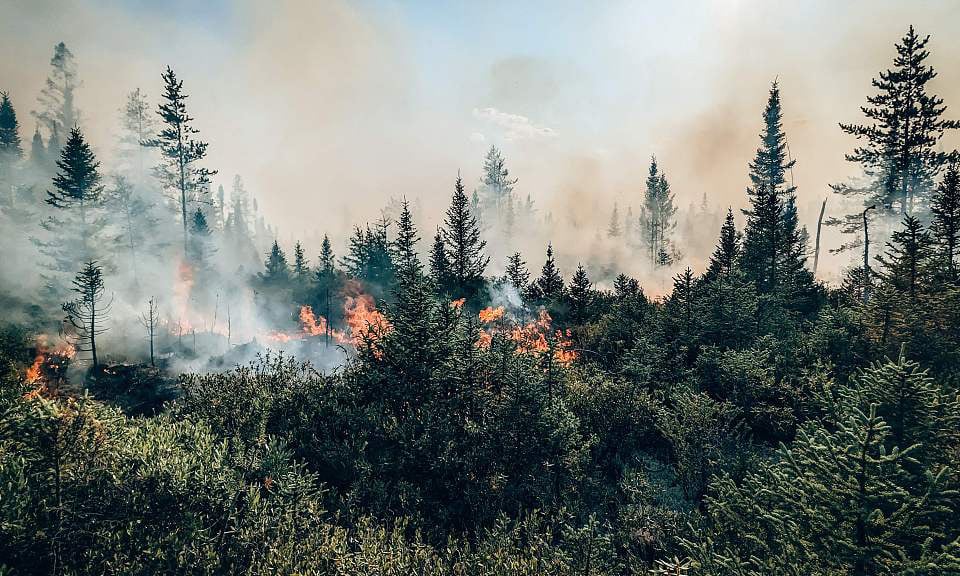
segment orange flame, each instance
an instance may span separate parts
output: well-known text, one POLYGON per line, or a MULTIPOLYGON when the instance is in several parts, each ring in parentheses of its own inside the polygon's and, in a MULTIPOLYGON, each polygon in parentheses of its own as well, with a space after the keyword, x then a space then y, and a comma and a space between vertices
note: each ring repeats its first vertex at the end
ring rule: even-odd
MULTIPOLYGON (((551 329, 552 319, 546 310, 540 309, 537 319, 522 325, 516 325, 506 329, 491 328, 480 331, 477 343, 477 347, 486 348, 490 346, 494 332, 503 334, 509 339, 516 343, 518 353, 529 354, 543 354, 551 351, 551 342, 548 336, 552 335, 553 360, 563 365, 569 365, 576 359, 577 353, 571 349, 572 345, 570 330, 564 331, 551 329)), ((480 311, 479 316, 481 322, 488 324, 499 321, 504 319, 505 311, 503 307, 489 308, 480 311)))
POLYGON ((455 309, 460 310, 462 309, 465 303, 465 298, 461 298, 459 299, 453 300, 450 302, 450 306, 455 309))
MULTIPOLYGON (((47 335, 43 334, 36 337, 36 343, 37 353, 30 367, 26 370, 25 379, 27 383, 36 383, 45 377, 44 368, 56 369, 60 367, 63 361, 72 359, 76 354, 76 347, 69 342, 61 340, 51 347, 47 335)), ((44 383, 40 387, 28 394, 29 397, 35 397, 43 392, 47 388, 44 383)))
POLYGON ((489 307, 485 308, 478 313, 479 320, 484 323, 490 323, 502 319, 505 313, 505 307, 501 306, 496 308, 489 307))
POLYGON ((381 335, 390 330, 390 323, 383 314, 376 309, 373 298, 369 295, 361 293, 355 296, 348 296, 344 304, 345 320, 349 328, 353 343, 355 347, 366 341, 376 343, 381 335))

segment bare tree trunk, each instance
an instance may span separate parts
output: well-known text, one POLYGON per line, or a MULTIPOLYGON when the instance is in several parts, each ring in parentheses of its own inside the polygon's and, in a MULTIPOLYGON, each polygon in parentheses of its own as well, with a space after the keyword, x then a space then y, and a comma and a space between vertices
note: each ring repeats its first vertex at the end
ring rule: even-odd
POLYGON ((864 302, 869 301, 870 291, 870 282, 869 249, 869 238, 867 214, 869 210, 877 208, 874 204, 864 209, 862 214, 864 230, 864 262, 863 260, 864 285, 863 298, 864 302))
POLYGON ((819 215, 815 243, 815 251, 813 267, 813 273, 815 278, 817 271, 820 252, 821 229, 827 200, 826 197, 823 201, 819 215))

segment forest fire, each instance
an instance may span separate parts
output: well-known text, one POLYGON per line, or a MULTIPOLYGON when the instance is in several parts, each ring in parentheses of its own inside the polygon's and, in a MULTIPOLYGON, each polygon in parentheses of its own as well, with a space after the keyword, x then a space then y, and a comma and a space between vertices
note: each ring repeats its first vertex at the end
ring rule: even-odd
POLYGON ((478 313, 479 320, 488 327, 480 332, 477 345, 484 348, 490 346, 494 334, 501 334, 517 344, 517 352, 529 354, 543 354, 552 352, 554 360, 563 365, 569 365, 576 359, 577 355, 575 351, 571 349, 570 331, 552 330, 552 317, 543 309, 539 310, 538 318, 525 324, 500 327, 493 324, 504 322, 506 312, 503 306, 494 308, 489 306, 478 313))
POLYGON ((366 340, 374 342, 391 326, 383 314, 377 310, 372 297, 367 294, 361 293, 354 296, 347 296, 344 303, 344 320, 347 326, 347 331, 336 329, 331 326, 327 318, 321 315, 317 315, 309 305, 302 305, 299 312, 300 332, 271 331, 264 336, 274 342, 283 343, 313 337, 327 337, 339 344, 350 344, 357 348, 366 340))
POLYGON ((51 347, 47 335, 39 335, 36 340, 37 353, 31 365, 25 372, 25 381, 30 384, 41 383, 40 387, 30 393, 35 396, 41 393, 45 387, 47 382, 57 381, 61 379, 69 361, 75 356, 77 351, 75 346, 67 341, 61 340, 51 347))

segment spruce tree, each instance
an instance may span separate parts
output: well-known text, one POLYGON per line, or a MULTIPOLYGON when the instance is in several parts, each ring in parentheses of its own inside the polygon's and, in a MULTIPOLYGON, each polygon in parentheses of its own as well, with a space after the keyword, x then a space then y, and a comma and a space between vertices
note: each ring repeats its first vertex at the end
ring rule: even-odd
POLYGON ((7 92, 0 92, 0 163, 10 163, 18 161, 22 158, 23 154, 19 132, 19 125, 15 110, 7 92))
POLYGON ((933 199, 931 207, 932 219, 930 229, 935 247, 935 263, 939 278, 947 282, 954 283, 960 278, 958 269, 960 256, 960 161, 955 155, 948 167, 933 199))
POLYGON ((168 66, 162 76, 164 83, 163 101, 158 107, 158 113, 164 125, 155 138, 145 141, 145 145, 159 148, 164 161, 155 168, 155 172, 165 188, 174 195, 180 210, 183 228, 184 251, 188 250, 189 218, 189 204, 200 201, 210 182, 210 177, 218 172, 196 165, 206 157, 208 144, 193 137, 199 132, 192 124, 194 118, 188 115, 186 104, 187 95, 183 92, 183 80, 178 80, 173 70, 168 66))
POLYGON ((155 132, 155 122, 149 111, 149 104, 145 95, 140 88, 136 89, 127 94, 126 101, 121 111, 121 124, 123 131, 120 139, 121 155, 126 164, 125 168, 138 189, 143 188, 145 184, 145 163, 144 144, 155 132))
POLYGON ((787 172, 793 168, 795 161, 787 159, 787 142, 782 127, 782 114, 778 84, 773 82, 764 113, 764 129, 761 135, 761 144, 754 159, 750 164, 750 185, 747 191, 751 207, 743 211, 747 218, 742 251, 742 263, 744 271, 762 293, 772 293, 782 285, 789 274, 782 270, 788 257, 795 231, 796 222, 785 219, 785 201, 795 195, 795 187, 787 183, 787 172))
POLYGON ((607 231, 607 237, 615 239, 621 237, 621 224, 618 206, 615 202, 614 205, 607 231))
POLYGON ((897 54, 893 61, 894 67, 883 72, 872 83, 879 93, 867 98, 867 106, 860 107, 868 124, 840 124, 841 130, 864 142, 846 156, 847 160, 860 165, 869 179, 869 185, 865 188, 838 185, 833 188, 841 194, 866 196, 865 205, 876 204, 880 210, 909 215, 917 204, 924 205, 928 199, 928 191, 933 189, 933 180, 947 160, 947 155, 937 149, 945 131, 960 128, 960 122, 941 118, 947 109, 941 98, 929 92, 927 84, 938 75, 926 62, 930 52, 926 49, 930 36, 920 37, 911 25, 896 47, 897 54))
POLYGON ((63 309, 66 314, 66 320, 77 332, 76 336, 78 340, 77 350, 91 352, 93 369, 98 368, 99 364, 96 338, 107 330, 104 323, 108 316, 111 308, 112 300, 104 303, 105 289, 101 267, 94 261, 87 261, 73 281, 73 291, 78 295, 75 299, 63 304, 63 309))
POLYGON ((668 265, 673 259, 674 249, 671 239, 671 234, 676 227, 674 198, 665 175, 660 169, 655 157, 651 157, 651 162, 648 174, 639 223, 642 243, 646 248, 651 264, 657 267, 668 265))
POLYGON ((304 250, 300 242, 299 241, 295 243, 294 252, 293 275, 300 282, 305 282, 308 276, 309 271, 309 267, 304 250))
POLYGON ((454 297, 473 297, 481 287, 483 282, 483 273, 490 259, 483 254, 486 243, 481 237, 479 228, 476 218, 471 212, 461 179, 458 174, 450 206, 447 210, 442 232, 450 273, 450 289, 454 297))
POLYGON ((64 273, 76 268, 78 262, 90 261, 99 247, 98 236, 104 224, 100 211, 103 188, 99 171, 100 164, 79 128, 75 127, 61 153, 58 162, 59 171, 53 180, 54 191, 47 191, 46 203, 56 210, 41 225, 52 237, 40 242, 41 251, 52 260, 53 271, 64 273))
POLYGON ((417 254, 416 244, 420 239, 417 232, 407 200, 403 199, 401 212, 398 222, 398 233, 393 245, 394 249, 394 259, 398 279, 402 282, 418 277, 422 274, 422 265, 417 254))
POLYGON ((552 243, 548 243, 546 254, 546 259, 541 271, 539 278, 534 282, 534 291, 537 298, 542 300, 547 303, 558 300, 564 295, 564 281, 556 265, 552 247, 552 243))
POLYGON ((497 224, 502 227, 508 204, 512 199, 513 186, 517 183, 517 178, 510 178, 509 170, 505 167, 505 160, 500 151, 492 144, 484 160, 482 181, 486 195, 483 199, 486 207, 491 208, 497 220, 497 224))
POLYGON ((11 208, 15 203, 15 198, 17 183, 14 174, 15 169, 23 155, 19 133, 19 125, 14 108, 6 92, 0 92, 0 205, 8 204, 11 208))
POLYGON ((333 275, 335 271, 335 258, 329 238, 329 236, 325 234, 321 246, 321 251, 318 266, 318 272, 327 275, 333 275))
POLYGON ((569 288, 567 292, 567 301, 570 320, 576 324, 582 324, 589 318, 590 310, 593 303, 594 295, 592 284, 582 264, 579 264, 571 280, 569 288))
POLYGON ((722 273, 729 273, 739 264, 741 236, 736 229, 732 208, 729 208, 722 227, 718 243, 710 259, 705 277, 711 279, 722 273))
POLYGON ((528 293, 530 278, 530 272, 518 251, 509 257, 505 273, 506 278, 517 291, 518 295, 522 297, 528 293))
POLYGON ((906 215, 903 221, 903 228, 893 233, 885 254, 876 256, 880 266, 878 274, 886 284, 900 292, 916 298, 928 285, 930 256, 932 241, 929 234, 916 217, 906 215))
POLYGON ((286 256, 275 239, 272 245, 269 253, 264 263, 264 271, 260 276, 265 283, 275 285, 284 285, 290 280, 290 270, 286 256))
POLYGON ((78 85, 76 64, 72 53, 62 41, 54 47, 54 54, 50 61, 51 69, 38 99, 39 109, 33 112, 33 116, 49 131, 48 150, 47 155, 54 158, 60 154, 59 134, 68 134, 78 124, 79 116, 75 103, 75 92, 78 85))
POLYGON ((435 286, 439 291, 444 292, 448 290, 450 278, 450 266, 446 251, 443 235, 439 227, 435 234, 430 254, 430 274, 435 286))
POLYGON ((47 165, 47 151, 41 134, 38 127, 37 127, 31 140, 31 144, 29 160, 33 168, 38 172, 46 169, 47 165))
POLYGON ((213 251, 212 242, 212 232, 205 215, 201 209, 197 208, 193 214, 191 220, 190 232, 187 256, 189 260, 193 265, 195 269, 204 270, 209 268, 212 264, 211 259, 213 251))
POLYGON ((157 245, 157 226, 158 220, 153 214, 154 206, 143 198, 134 188, 126 177, 118 174, 113 178, 113 185, 107 192, 104 203, 109 209, 109 218, 120 233, 116 238, 116 248, 126 253, 132 275, 136 282, 140 273, 138 264, 143 248, 149 244, 157 245))

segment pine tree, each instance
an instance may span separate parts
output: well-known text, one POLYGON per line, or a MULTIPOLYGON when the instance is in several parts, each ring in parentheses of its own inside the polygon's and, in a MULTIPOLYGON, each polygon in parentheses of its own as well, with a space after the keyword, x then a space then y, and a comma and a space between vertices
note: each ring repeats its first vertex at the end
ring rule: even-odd
POLYGON ((422 273, 422 265, 417 254, 416 244, 420 239, 417 232, 409 206, 409 202, 403 198, 401 213, 398 222, 398 233, 393 245, 398 279, 403 282, 419 277, 422 273))
POLYGON ((593 303, 594 295, 592 284, 582 264, 579 264, 572 278, 567 294, 567 300, 570 320, 576 324, 582 324, 588 319, 591 307, 593 303))
POLYGON ((764 129, 761 135, 761 145, 758 149, 755 158, 750 164, 750 186, 747 191, 751 207, 743 211, 747 218, 742 251, 742 263, 745 273, 756 285, 759 293, 773 293, 790 278, 791 271, 782 269, 802 267, 802 261, 798 264, 793 260, 800 256, 792 250, 796 237, 796 220, 785 218, 785 204, 795 195, 795 187, 787 184, 786 175, 796 162, 787 159, 787 142, 782 127, 782 114, 778 84, 773 82, 764 113, 764 129))
POLYGON ((158 107, 158 113, 164 125, 156 137, 143 143, 148 146, 157 147, 160 151, 164 161, 155 168, 155 172, 165 188, 175 196, 180 209, 183 228, 184 250, 188 250, 189 219, 188 215, 190 203, 200 201, 210 182, 210 176, 215 175, 216 171, 197 166, 198 162, 204 159, 207 153, 208 144, 193 138, 199 132, 192 124, 194 118, 188 115, 186 104, 187 95, 183 91, 183 82, 177 78, 173 70, 169 66, 162 75, 164 82, 163 102, 158 107))
POLYGON ((54 191, 47 191, 46 203, 57 210, 42 223, 43 228, 52 235, 50 239, 40 242, 41 251, 52 259, 53 270, 62 273, 75 269, 77 262, 93 260, 95 250, 100 247, 97 238, 104 224, 99 209, 101 205, 103 188, 99 171, 100 164, 79 129, 75 127, 63 149, 58 162, 59 171, 53 180, 54 191))
POLYGON ((947 155, 936 149, 945 131, 960 128, 960 122, 941 118, 946 109, 941 98, 928 92, 928 83, 938 75, 933 68, 924 63, 930 53, 926 49, 930 36, 920 37, 911 25, 906 34, 895 47, 894 69, 888 69, 871 82, 879 93, 866 99, 868 104, 861 109, 869 124, 840 124, 841 130, 865 142, 846 156, 847 160, 860 165, 871 182, 866 189, 837 184, 833 189, 842 194, 866 195, 866 204, 877 204, 881 210, 910 214, 918 202, 923 204, 936 176, 947 160, 947 155))
POLYGON ((50 133, 48 143, 48 157, 55 157, 60 154, 59 134, 69 133, 78 123, 79 115, 74 102, 76 89, 78 85, 76 66, 73 55, 62 41, 54 47, 54 54, 50 62, 51 70, 38 99, 39 109, 32 113, 39 123, 45 126, 50 133))
POLYGON ((96 338, 108 329, 103 325, 110 312, 112 301, 104 303, 105 290, 102 271, 99 265, 94 261, 88 261, 77 275, 73 282, 73 291, 77 294, 77 298, 63 304, 63 309, 66 314, 66 320, 77 332, 78 344, 77 349, 81 351, 90 351, 92 358, 92 364, 95 371, 99 365, 96 338))
POLYGON ((483 273, 490 259, 482 254, 487 242, 480 238, 480 231, 475 217, 471 212, 461 179, 458 174, 450 206, 447 211, 442 233, 450 272, 450 286, 453 297, 471 297, 477 293, 483 282, 483 273))
POLYGON ((908 215, 903 219, 903 228, 893 233, 887 245, 886 254, 876 256, 881 268, 878 274, 886 284, 900 292, 915 298, 926 288, 928 281, 929 264, 932 241, 929 234, 915 217, 908 215))
POLYGON ((615 202, 607 231, 607 236, 611 238, 619 238, 621 235, 621 225, 618 206, 615 202))
POLYGON ((729 208, 721 231, 719 241, 711 257, 705 276, 709 279, 716 277, 719 273, 729 273, 739 264, 741 236, 736 229, 732 208, 729 208))
POLYGON ((944 281, 954 283, 960 278, 958 271, 960 255, 960 160, 954 155, 932 201, 931 210, 933 218, 930 228, 935 246, 937 273, 944 281))
POLYGON ((265 261, 264 266, 264 271, 260 276, 265 283, 276 285, 284 285, 290 280, 290 271, 287 259, 283 251, 276 240, 275 240, 265 261))
POLYGON ((442 231, 438 228, 431 248, 430 259, 430 276, 439 291, 444 292, 448 290, 450 278, 450 264, 447 255, 442 231))
POLYGON ((509 257, 505 273, 506 278, 517 291, 518 295, 522 296, 528 293, 529 286, 530 272, 518 251, 509 257))
POLYGON ((564 281, 556 265, 552 247, 552 243, 548 243, 545 262, 542 268, 540 277, 534 282, 534 291, 537 298, 546 302, 557 301, 564 295, 564 281))

